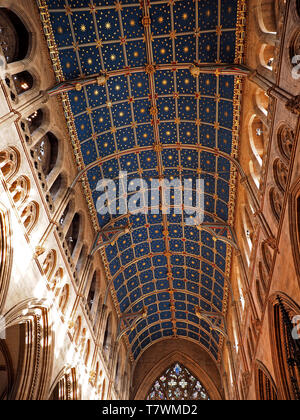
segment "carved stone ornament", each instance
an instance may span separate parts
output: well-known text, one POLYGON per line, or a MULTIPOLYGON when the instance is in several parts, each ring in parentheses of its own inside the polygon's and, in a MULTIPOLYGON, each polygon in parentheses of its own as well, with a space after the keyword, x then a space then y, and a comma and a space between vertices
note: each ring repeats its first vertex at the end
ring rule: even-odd
POLYGON ((286 106, 287 109, 294 114, 300 114, 300 95, 296 96, 287 101, 286 106))

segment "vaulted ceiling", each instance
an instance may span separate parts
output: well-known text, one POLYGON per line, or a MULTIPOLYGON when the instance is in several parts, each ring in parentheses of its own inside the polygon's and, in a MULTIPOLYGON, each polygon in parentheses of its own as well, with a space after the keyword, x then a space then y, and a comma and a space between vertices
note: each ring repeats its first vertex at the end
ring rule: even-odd
MULTIPOLYGON (((92 215, 95 221, 97 199, 101 193, 96 190, 97 182, 103 178, 117 179, 120 170, 129 172, 128 181, 138 177, 148 180, 158 178, 205 179, 205 223, 233 224, 236 174, 227 156, 236 157, 238 152, 238 124, 240 101, 240 88, 235 77, 216 74, 203 74, 198 78, 193 77, 187 67, 179 64, 241 62, 241 48, 237 48, 236 41, 241 34, 239 2, 232 0, 135 1, 129 0, 46 0, 39 3, 48 8, 52 32, 47 31, 49 44, 58 81, 107 72, 110 76, 106 86, 91 85, 63 96, 79 169, 89 165, 85 188, 92 215), (150 21, 142 19, 150 15, 150 21)), ((227 312, 227 291, 226 278, 230 275, 231 248, 224 241, 218 240, 211 234, 194 226, 187 226, 184 215, 164 215, 160 213, 155 215, 97 216, 96 227, 132 225, 132 231, 121 236, 113 246, 108 246, 103 256, 111 279, 118 313, 135 313, 147 306, 148 314, 126 338, 133 360, 138 358, 145 349, 158 340, 171 337, 186 338, 201 344, 215 360, 219 359, 222 339, 219 333, 211 330, 208 324, 195 315, 195 305, 207 311, 227 312)))

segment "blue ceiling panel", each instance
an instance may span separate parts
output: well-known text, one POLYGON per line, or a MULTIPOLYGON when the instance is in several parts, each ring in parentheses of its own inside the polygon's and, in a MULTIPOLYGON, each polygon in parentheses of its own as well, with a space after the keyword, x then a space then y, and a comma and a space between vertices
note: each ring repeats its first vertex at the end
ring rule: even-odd
MULTIPOLYGON (((232 165, 226 155, 233 156, 233 117, 235 86, 235 77, 204 73, 197 79, 192 76, 187 66, 179 68, 181 64, 235 62, 238 0, 206 0, 148 1, 142 8, 138 2, 129 0, 46 0, 59 57, 61 75, 67 80, 105 73, 110 73, 106 86, 87 85, 80 91, 71 91, 67 94, 80 146, 80 152, 85 165, 96 164, 86 172, 96 211, 98 200, 102 193, 96 190, 98 182, 105 178, 116 180, 116 201, 120 193, 119 171, 127 171, 129 186, 136 177, 148 182, 140 195, 142 203, 150 205, 155 200, 148 192, 151 181, 162 178, 172 181, 189 179, 193 181, 189 205, 196 205, 195 185, 199 178, 204 181, 204 207, 206 223, 228 223, 231 212, 232 165), (148 31, 142 26, 146 9, 150 17, 150 27, 148 31), (146 64, 160 66, 153 69, 146 64)), ((147 214, 128 214, 115 216, 98 214, 99 227, 131 225, 130 232, 121 236, 114 244, 106 247, 105 254, 121 313, 138 312, 147 306, 148 314, 127 336, 133 359, 138 358, 144 350, 157 340, 179 337, 198 342, 217 360, 220 354, 221 335, 196 316, 195 307, 199 306, 206 311, 223 312, 226 307, 225 279, 230 259, 230 247, 224 242, 213 237, 211 233, 188 225, 186 217, 172 210, 170 214, 162 214, 161 199, 147 214)), ((134 203, 138 204, 135 187, 130 195, 134 203)), ((175 193, 172 187, 170 191, 171 205, 175 193)), ((116 203, 112 199, 110 209, 116 203)))

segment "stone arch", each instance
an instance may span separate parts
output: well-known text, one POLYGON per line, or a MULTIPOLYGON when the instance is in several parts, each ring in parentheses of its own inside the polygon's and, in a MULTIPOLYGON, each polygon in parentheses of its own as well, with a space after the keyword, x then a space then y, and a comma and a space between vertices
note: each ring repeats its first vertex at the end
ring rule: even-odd
POLYGON ((134 397, 135 400, 144 400, 151 386, 155 381, 168 367, 174 363, 179 362, 183 364, 192 374, 200 380, 203 385, 210 396, 211 400, 221 400, 222 398, 218 390, 213 382, 206 372, 202 368, 201 366, 194 361, 191 357, 184 353, 178 351, 174 351, 161 359, 146 375, 138 389, 136 394, 134 397))
POLYGON ((12 196, 14 203, 18 206, 22 205, 28 197, 30 190, 30 182, 28 178, 22 175, 23 176, 19 176, 16 180, 14 180, 9 188, 9 190, 12 196))
POLYGON ((300 306, 287 295, 281 292, 273 294, 270 298, 269 303, 269 315, 270 321, 269 325, 270 333, 271 350, 276 381, 280 398, 284 400, 299 400, 300 396, 300 372, 296 360, 300 351, 300 345, 299 340, 294 339, 292 334, 294 329, 293 318, 300 314, 300 306))
POLYGON ((81 334, 82 321, 80 316, 78 316, 75 322, 73 330, 73 340, 77 346, 79 343, 79 342, 81 334))
POLYGON ((270 373, 263 363, 257 360, 255 366, 255 381, 257 401, 258 400, 264 401, 269 400, 278 400, 277 393, 277 388, 275 383, 270 373))
POLYGON ((103 348, 104 356, 108 359, 111 352, 112 340, 112 313, 109 313, 106 320, 106 325, 104 333, 103 342, 103 348))
POLYGON ((32 201, 27 205, 26 206, 21 213, 21 220, 26 230, 27 234, 30 234, 36 225, 39 217, 39 206, 36 202, 32 201))
POLYGON ((70 290, 70 288, 68 284, 65 284, 62 288, 59 295, 59 307, 63 315, 64 314, 65 314, 69 298, 70 290))
POLYGON ((293 129, 287 125, 285 124, 284 124, 279 127, 277 134, 277 142, 279 150, 281 154, 286 160, 290 160, 292 153, 293 147, 295 140, 295 133, 293 129))
POLYGON ((16 174, 19 169, 20 165, 20 155, 16 148, 10 147, 6 149, 1 151, 0 152, 0 169, 6 181, 8 181, 16 174))
POLYGON ((52 279, 50 279, 50 285, 52 290, 55 291, 55 294, 57 297, 58 293, 58 289, 59 291, 62 285, 64 274, 63 268, 59 267, 52 279))
POLYGON ((288 168, 286 164, 278 158, 274 161, 273 166, 273 174, 275 182, 279 190, 283 193, 285 193, 288 180, 288 168))
POLYGON ((297 182, 293 185, 290 191, 288 207, 289 211, 289 219, 290 235, 295 268, 297 274, 299 286, 300 286, 300 177, 297 182))
POLYGON ((283 199, 282 195, 278 190, 277 188, 272 187, 269 192, 269 199, 272 212, 277 222, 279 222, 280 219, 283 206, 283 199))
POLYGON ((57 377, 54 382, 50 389, 48 400, 78 400, 79 394, 78 386, 77 381, 77 377, 76 368, 64 367, 57 377))
POLYGON ((2 310, 6 297, 10 279, 11 268, 12 266, 13 252, 11 244, 11 235, 12 235, 10 223, 10 218, 8 213, 6 209, 0 204, 0 313, 2 313, 2 310))
POLYGON ((276 33, 277 31, 276 19, 275 8, 275 4, 274 0, 260 0, 257 5, 257 13, 259 25, 261 30, 265 33, 276 33))
POLYGON ((55 167, 58 160, 60 147, 58 138, 50 131, 43 136, 33 148, 33 153, 34 157, 39 163, 41 167, 43 173, 46 178, 49 176, 55 167))
POLYGON ((0 39, 3 53, 8 64, 25 59, 29 51, 30 36, 24 24, 18 15, 11 10, 2 6, 0 9, 0 26, 2 27, 2 31, 0 35, 0 39))
POLYGON ((50 281, 55 269, 57 261, 57 255, 55 250, 51 250, 44 261, 42 268, 45 276, 46 276, 48 281, 50 281))
POLYGON ((261 65, 265 67, 271 71, 273 70, 274 61, 275 53, 275 46, 273 45, 267 44, 263 44, 261 47, 259 55, 261 65))
POLYGON ((17 305, 4 315, 5 325, 0 325, 3 329, 0 332, 6 336, 6 344, 14 350, 17 342, 19 351, 18 356, 14 358, 14 376, 13 383, 6 395, 6 399, 11 400, 44 400, 48 391, 48 385, 51 374, 53 359, 54 333, 50 328, 51 323, 49 310, 43 302, 27 300, 17 305))

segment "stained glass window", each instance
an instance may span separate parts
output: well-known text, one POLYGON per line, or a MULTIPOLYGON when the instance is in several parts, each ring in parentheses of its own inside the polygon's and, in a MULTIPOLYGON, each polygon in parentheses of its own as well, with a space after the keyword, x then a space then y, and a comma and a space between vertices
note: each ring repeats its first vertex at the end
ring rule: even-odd
POLYGON ((178 363, 176 363, 168 368, 165 373, 156 380, 147 397, 147 400, 208 400, 210 399, 207 392, 198 379, 191 374, 187 368, 178 363))

